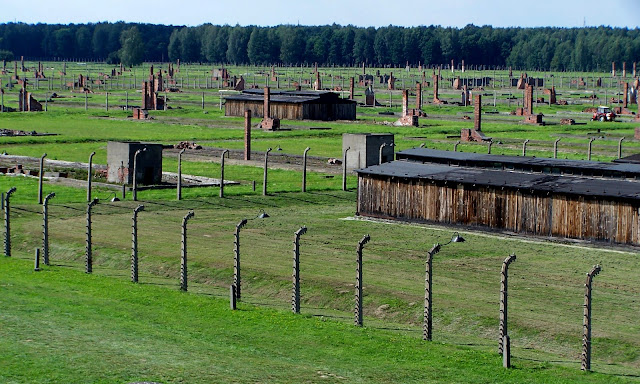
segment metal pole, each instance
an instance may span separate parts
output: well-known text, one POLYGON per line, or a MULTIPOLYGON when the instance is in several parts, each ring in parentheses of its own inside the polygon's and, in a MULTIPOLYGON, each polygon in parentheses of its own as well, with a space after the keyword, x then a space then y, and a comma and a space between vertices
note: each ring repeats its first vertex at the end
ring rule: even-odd
POLYGON ((508 287, 508 268, 511 263, 516 260, 516 255, 512 254, 503 261, 501 272, 500 302, 499 338, 499 342, 498 353, 502 355, 504 351, 503 347, 504 341, 504 337, 508 335, 508 287))
POLYGON ((307 232, 306 226, 304 226, 294 233, 293 262, 293 273, 292 278, 293 282, 292 303, 292 311, 297 314, 300 313, 300 280, 299 271, 300 273, 299 260, 300 254, 299 250, 299 246, 300 236, 307 232))
POLYGON ((600 265, 596 265, 587 275, 585 286, 584 308, 583 317, 583 342, 581 360, 581 370, 589 371, 591 362, 591 315, 592 293, 592 282, 594 277, 600 273, 601 269, 600 265))
POLYGON ((42 204, 43 200, 43 180, 44 162, 44 158, 48 155, 45 153, 41 156, 39 164, 39 178, 38 199, 38 204, 42 204))
POLYGON ((356 278, 355 295, 355 326, 363 326, 363 303, 362 270, 362 250, 365 244, 370 241, 370 237, 367 233, 359 242, 356 250, 357 256, 356 278))
POLYGON ((264 166, 263 181, 263 196, 267 196, 267 186, 268 160, 268 156, 272 148, 268 148, 265 154, 264 166))
POLYGON ((229 154, 229 149, 224 149, 221 155, 221 169, 220 186, 220 190, 219 197, 222 198, 224 197, 224 166, 225 166, 224 162, 225 154, 229 154))
POLYGON ((12 194, 16 191, 16 187, 11 187, 4 195, 4 200, 5 226, 5 236, 4 240, 5 250, 5 256, 10 258, 11 254, 11 249, 10 226, 10 198, 12 194))
POLYGON ((137 225, 137 221, 138 213, 144 210, 144 205, 140 205, 133 210, 132 223, 132 243, 131 266, 131 278, 132 282, 137 283, 138 281, 138 246, 137 225))
POLYGON ((625 138, 626 137, 621 137, 618 143, 618 158, 619 160, 622 156, 622 142, 625 138))
POLYGON ((244 219, 236 225, 234 236, 234 267, 233 286, 235 286, 235 296, 238 301, 241 299, 241 288, 240 249, 240 231, 247 223, 248 219, 244 219))
POLYGON ((182 176, 181 165, 182 155, 185 151, 185 149, 181 149, 178 155, 178 170, 177 191, 177 200, 181 200, 182 196, 182 176))
POLYGON ((436 244, 427 252, 427 257, 425 271, 425 299, 423 319, 423 340, 432 341, 432 266, 433 256, 441 250, 441 244, 436 244))
POLYGON ((303 166, 302 185, 302 192, 306 192, 306 177, 307 171, 306 173, 307 163, 307 154, 310 149, 310 147, 308 147, 304 150, 303 157, 303 166))
POLYGON ((347 153, 350 149, 350 147, 348 147, 344 150, 343 159, 343 165, 342 169, 343 173, 342 178, 342 189, 343 191, 347 191, 347 153))
POLYGON ((557 159, 558 149, 558 144, 561 139, 562 138, 559 138, 554 141, 554 150, 553 148, 554 155, 554 159, 557 159))
POLYGON ((134 155, 133 180, 133 201, 137 201, 137 161, 138 155, 142 152, 146 151, 146 148, 144 148, 136 151, 134 155))
POLYGON ((88 203, 86 213, 86 242, 85 265, 85 273, 92 273, 92 222, 91 215, 92 207, 98 203, 98 199, 95 199, 88 203))
POLYGON ((55 193, 50 193, 43 199, 43 261, 45 265, 49 265, 49 247, 48 226, 48 203, 51 198, 55 197, 55 193))
POLYGON ((181 254, 181 261, 180 284, 180 289, 186 292, 188 287, 187 278, 187 223, 190 218, 194 217, 194 211, 189 211, 183 219, 182 224, 182 231, 181 254))
POLYGON ((89 161, 88 169, 87 184, 87 202, 90 202, 92 199, 92 161, 94 154, 95 156, 95 151, 90 154, 89 161))

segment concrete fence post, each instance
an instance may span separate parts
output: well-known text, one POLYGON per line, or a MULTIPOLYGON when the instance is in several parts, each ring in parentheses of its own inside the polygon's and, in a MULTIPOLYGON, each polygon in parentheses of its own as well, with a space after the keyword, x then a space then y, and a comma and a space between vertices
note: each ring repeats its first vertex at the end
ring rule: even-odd
POLYGON ((486 153, 491 154, 492 144, 493 146, 493 141, 489 141, 488 144, 488 152, 486 153))
POLYGON ((297 230, 294 234, 293 260, 292 289, 292 311, 297 314, 300 313, 300 280, 299 271, 300 273, 299 260, 300 255, 299 248, 299 243, 301 235, 305 234, 307 231, 306 225, 297 230))
POLYGON ((139 154, 146 151, 146 148, 143 148, 136 151, 134 155, 133 180, 133 201, 137 201, 137 159, 139 154))
POLYGON ((526 155, 527 143, 528 145, 529 139, 525 139, 523 143, 522 152, 522 156, 525 157, 526 155))
POLYGON ((35 249, 34 266, 34 271, 40 271, 40 249, 38 248, 35 249))
POLYGON ((178 155, 178 170, 177 191, 177 200, 181 200, 182 198, 182 175, 181 166, 182 156, 185 151, 185 149, 181 149, 178 155))
POLYGON ((89 157, 88 171, 87 182, 87 202, 91 202, 92 200, 92 163, 93 157, 95 154, 95 152, 92 152, 89 157))
POLYGON ((558 151, 558 144, 561 139, 562 138, 559 138, 554 141, 554 146, 553 151, 554 155, 554 159, 557 159, 558 151))
POLYGON ((48 223, 48 203, 51 198, 55 197, 55 193, 50 193, 43 199, 43 261, 45 265, 49 265, 50 261, 49 256, 49 246, 48 223))
POLYGON ((268 148, 266 152, 265 153, 264 163, 263 180, 263 190, 262 192, 263 196, 267 196, 267 187, 268 167, 268 158, 270 151, 271 153, 272 148, 268 148))
POLYGON ((592 144, 594 140, 595 142, 595 137, 593 137, 589 139, 588 146, 587 160, 589 161, 591 160, 592 148, 592 144))
POLYGON ((85 264, 85 273, 92 273, 92 207, 98 203, 98 199, 95 199, 87 204, 86 217, 86 241, 85 264))
POLYGON ((187 223, 189 219, 194 217, 194 212, 190 211, 184 216, 182 223, 182 230, 181 253, 181 259, 180 282, 180 289, 184 291, 188 291, 187 270, 187 223))
POLYGON ((311 147, 307 147, 304 151, 303 156, 303 163, 302 182, 302 192, 306 192, 306 188, 307 170, 307 154, 311 147))
POLYGON ((220 186, 219 197, 222 198, 224 197, 224 172, 225 162, 224 164, 225 154, 227 154, 228 156, 229 151, 228 149, 224 149, 221 155, 221 167, 220 186))
POLYGON ((132 223, 132 242, 131 265, 131 278, 132 282, 137 283, 138 281, 138 236, 137 225, 138 213, 144 210, 144 205, 140 205, 133 210, 132 223))
POLYGON ((10 198, 12 194, 16 191, 16 187, 11 187, 4 195, 3 203, 4 207, 5 229, 4 245, 5 251, 5 256, 10 258, 11 254, 11 248, 10 225, 10 198))
POLYGON ((387 147, 387 143, 382 143, 379 148, 379 164, 380 166, 383 162, 383 149, 386 145, 387 147))
POLYGON ((241 283, 240 244, 240 230, 246 225, 248 221, 247 219, 244 219, 236 225, 236 228, 234 234, 234 267, 233 286, 235 286, 236 299, 239 300, 241 299, 241 283))
POLYGON ((506 368, 510 368, 511 366, 510 342, 510 338, 509 335, 505 334, 502 340, 503 360, 503 367, 506 368))
POLYGON ((508 335, 508 269, 510 264, 516 260, 516 255, 512 254, 503 261, 501 272, 500 300, 499 333, 499 342, 498 353, 503 354, 504 337, 508 335))
POLYGON ((39 164, 39 177, 38 198, 38 204, 42 204, 43 200, 43 184, 44 164, 44 158, 48 155, 45 153, 41 156, 39 164))
POLYGON ((362 271, 362 252, 364 245, 370 241, 370 237, 367 233, 359 242, 356 250, 357 256, 356 277, 355 294, 355 326, 363 326, 363 294, 362 271))
POLYGON ((441 244, 436 244, 427 252, 427 259, 425 265, 425 298, 423 318, 423 340, 432 341, 432 266, 433 256, 441 250, 441 244))
POLYGON ((454 152, 457 152, 459 144, 461 143, 460 141, 456 141, 456 143, 454 143, 454 152))
POLYGON ((343 191, 347 191, 347 153, 350 149, 350 147, 347 147, 344 151, 343 155, 342 178, 342 189, 343 191))
POLYGON ((591 368, 591 323, 592 301, 592 284, 593 278, 601 272, 601 267, 597 265, 592 268, 592 270, 587 275, 585 285, 584 309, 583 314, 583 341, 581 359, 581 370, 589 371, 591 368))
POLYGON ((619 160, 622 156, 622 142, 625 138, 626 137, 622 137, 619 139, 618 146, 618 153, 617 155, 619 160))

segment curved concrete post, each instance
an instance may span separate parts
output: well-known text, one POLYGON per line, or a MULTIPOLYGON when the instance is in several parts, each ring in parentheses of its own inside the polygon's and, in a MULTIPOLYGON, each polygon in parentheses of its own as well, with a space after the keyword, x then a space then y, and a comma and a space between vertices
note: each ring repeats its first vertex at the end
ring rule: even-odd
POLYGON ((488 154, 491 154, 491 150, 493 143, 493 141, 489 141, 488 144, 488 154))
POLYGON ((380 166, 383 162, 383 149, 386 145, 387 147, 387 143, 384 143, 380 145, 379 150, 379 164, 380 166))
POLYGON ((625 138, 626 137, 621 137, 618 143, 618 158, 619 160, 622 156, 622 142, 625 138))
POLYGON ((55 197, 55 193, 50 193, 43 199, 43 261, 45 265, 49 265, 50 260, 49 259, 49 248, 48 225, 48 203, 51 198, 55 197))
POLYGON ((356 250, 357 256, 356 278, 355 295, 355 326, 363 326, 363 294, 362 271, 362 252, 364 245, 370 241, 370 237, 367 233, 359 242, 356 250))
POLYGON ((38 204, 42 204, 43 202, 43 183, 44 163, 44 159, 47 155, 45 152, 41 157, 39 163, 39 178, 38 199, 38 204))
POLYGON ((432 266, 433 256, 439 252, 441 248, 441 244, 436 244, 427 252, 427 259, 425 265, 425 297, 423 319, 423 340, 432 341, 432 266))
POLYGON ((137 201, 137 161, 138 155, 142 152, 146 151, 146 148, 144 148, 136 151, 134 155, 133 180, 133 201, 137 201))
POLYGON ((454 143, 454 152, 457 152, 458 147, 461 142, 460 141, 456 141, 456 143, 454 143))
POLYGON ((299 271, 300 273, 299 260, 300 255, 299 248, 299 243, 301 235, 305 234, 307 231, 306 225, 297 230, 294 234, 293 260, 292 287, 292 310, 295 314, 300 313, 300 280, 299 271))
POLYGON ((344 150, 343 157, 342 178, 342 189, 343 191, 347 191, 347 153, 350 149, 350 147, 348 147, 344 150))
POLYGON ((87 180, 87 202, 91 202, 92 200, 92 165, 93 157, 95 154, 95 152, 92 152, 89 157, 88 173, 87 180))
POLYGON ((504 338, 508 333, 507 323, 508 317, 508 268, 510 264, 516 260, 516 255, 512 254, 503 261, 501 272, 500 302, 500 310, 499 333, 499 342, 498 353, 503 354, 504 350, 503 346, 504 342, 504 338))
POLYGON ((188 288, 187 275, 187 223, 189 219, 194 217, 194 212, 190 211, 184 216, 182 223, 182 230, 181 253, 181 261, 180 284, 180 289, 186 292, 188 288))
POLYGON ((219 197, 222 198, 224 197, 224 165, 225 167, 224 161, 225 155, 226 153, 228 157, 229 149, 224 149, 221 155, 221 167, 220 186, 219 197))
POLYGON ((181 166, 182 156, 186 149, 181 149, 178 155, 178 170, 177 191, 177 200, 181 200, 182 196, 182 175, 181 166))
POLYGON ((591 324, 592 284, 593 278, 601 272, 601 267, 597 265, 592 268, 592 270, 587 275, 585 285, 584 309, 583 314, 583 341, 581 359, 581 370, 589 371, 591 362, 591 324))
POLYGON ((4 195, 4 203, 5 225, 5 238, 4 236, 5 256, 10 258, 11 254, 11 247, 10 224, 10 198, 12 194, 16 191, 16 187, 11 187, 4 195))
POLYGON ((526 155, 527 143, 528 145, 529 139, 525 139, 523 143, 522 152, 522 156, 525 157, 526 155))
POLYGON ((234 234, 234 268, 233 285, 235 288, 235 296, 236 300, 241 300, 241 283, 240 244, 240 230, 246 225, 248 221, 247 219, 242 219, 236 226, 234 234))
POLYGON ((562 138, 559 138, 554 141, 554 150, 553 148, 554 155, 554 159, 557 159, 558 149, 558 144, 561 139, 562 138))
POLYGON ((98 203, 98 199, 95 199, 87 204, 86 215, 86 240, 85 263, 85 273, 92 273, 92 207, 98 203))
POLYGON ((268 148, 266 152, 265 153, 264 165, 263 178, 263 193, 262 191, 263 196, 267 196, 267 188, 268 168, 268 158, 269 154, 272 150, 272 148, 268 148))
POLYGON ((133 210, 132 223, 132 242, 131 265, 131 278, 132 282, 137 283, 138 281, 138 244, 137 227, 137 223, 138 213, 144 210, 144 205, 139 205, 133 210))
POLYGON ((588 147, 587 160, 589 161, 591 160, 592 148, 592 144, 594 140, 595 142, 595 137, 593 137, 589 139, 588 147))
POLYGON ((307 166, 307 154, 310 149, 310 147, 308 147, 304 150, 303 157, 303 166, 302 185, 302 192, 306 192, 306 178, 307 174, 306 170, 307 166))

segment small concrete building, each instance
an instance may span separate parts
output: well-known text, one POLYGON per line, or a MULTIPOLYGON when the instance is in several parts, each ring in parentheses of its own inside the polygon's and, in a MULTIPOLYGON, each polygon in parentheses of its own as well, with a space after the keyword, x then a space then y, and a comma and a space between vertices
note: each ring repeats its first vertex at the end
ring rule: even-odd
POLYGON ((137 159, 137 184, 144 185, 160 184, 162 177, 162 152, 163 148, 162 144, 135 142, 134 141, 124 142, 109 141, 107 147, 107 178, 108 182, 123 184, 133 184, 134 158, 136 151, 142 150, 137 159))
POLYGON ((382 154, 382 163, 394 160, 394 134, 364 133, 359 133, 357 134, 343 134, 343 142, 342 147, 343 153, 348 148, 346 161, 348 170, 359 169, 379 164, 380 156, 380 148, 382 144, 387 144, 383 147, 382 154))

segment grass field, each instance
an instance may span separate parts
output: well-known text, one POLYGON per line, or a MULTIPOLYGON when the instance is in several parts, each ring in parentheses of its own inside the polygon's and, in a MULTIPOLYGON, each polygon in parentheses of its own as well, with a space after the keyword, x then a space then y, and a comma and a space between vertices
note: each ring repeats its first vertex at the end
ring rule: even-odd
MULTIPOLYGON (((102 200, 93 210, 94 275, 84 276, 85 190, 46 182, 45 192, 57 192, 50 205, 51 266, 38 275, 29 271, 34 249, 41 246, 41 208, 36 203, 37 178, 0 176, 0 191, 18 187, 12 198, 13 258, 0 260, 0 358, 9 369, 0 371, 1 382, 124 382, 150 380, 165 382, 590 382, 640 381, 640 333, 636 249, 483 232, 466 228, 354 220, 356 178, 350 174, 347 193, 342 191, 340 175, 309 171, 307 193, 300 193, 301 171, 276 168, 269 170, 269 197, 251 189, 251 181, 262 181, 262 168, 253 163, 226 164, 225 176, 241 184, 225 188, 226 198, 218 199, 218 188, 187 188, 182 201, 175 201, 175 189, 139 191, 139 201, 107 202, 112 192, 97 187, 94 194, 102 200), (502 370, 497 348, 501 260, 512 253, 518 254, 510 278, 510 327, 515 370, 502 370), (454 231, 460 231, 468 242, 445 246, 434 260, 434 343, 421 342, 425 252, 436 242, 447 243, 454 231), (604 267, 594 284, 592 375, 579 372, 582 329, 582 306, 585 274, 595 263, 604 267), (233 273, 233 230, 242 217, 254 218, 261 209, 269 213, 270 219, 250 221, 241 233, 243 301, 239 312, 229 312, 227 299, 233 273), (373 240, 364 249, 365 330, 352 327, 356 243, 368 232, 373 240), (301 240, 302 316, 290 316, 292 233, 304 224, 310 230, 301 240), (128 284, 132 210, 140 203, 146 207, 139 217, 140 285, 128 284), (196 213, 189 223, 189 293, 178 292, 180 264, 180 222, 189 209, 196 213)), ((50 105, 48 113, 0 113, 0 127, 58 134, 54 136, 0 137, 0 153, 72 161, 87 162, 89 153, 96 150, 95 163, 105 165, 107 140, 137 140, 170 144, 189 139, 207 147, 241 149, 244 121, 223 116, 214 102, 202 112, 196 91, 173 95, 182 108, 152 112, 153 121, 132 122, 125 111, 50 105)), ((254 131, 252 147, 258 151, 280 146, 285 154, 299 156, 308 145, 310 154, 321 158, 340 157, 342 133, 393 132, 398 151, 426 142, 429 148, 452 149, 460 130, 473 125, 461 116, 472 115, 472 108, 428 105, 418 128, 390 126, 397 117, 377 114, 390 108, 359 108, 356 122, 283 121, 290 130, 277 132, 254 131)), ((639 151, 640 143, 632 139, 636 123, 630 121, 610 123, 590 122, 579 106, 538 108, 551 123, 567 115, 584 124, 534 126, 518 124, 519 118, 508 115, 509 105, 497 105, 498 115, 483 115, 483 132, 496 140, 491 153, 520 155, 524 138, 530 139, 527 155, 551 157, 554 139, 560 138, 560 158, 586 158, 587 139, 596 135, 593 159, 607 161, 616 157, 618 139, 625 135, 624 155, 639 151)), ((219 177, 219 158, 190 157, 188 152, 183 159, 183 173, 219 177)), ((163 170, 176 172, 178 159, 170 155, 163 159, 163 170)), ((484 152, 487 146, 461 143, 458 150, 484 152)))

